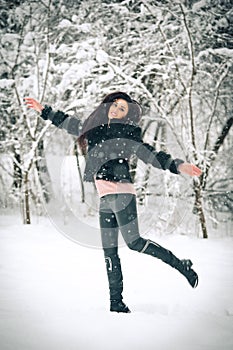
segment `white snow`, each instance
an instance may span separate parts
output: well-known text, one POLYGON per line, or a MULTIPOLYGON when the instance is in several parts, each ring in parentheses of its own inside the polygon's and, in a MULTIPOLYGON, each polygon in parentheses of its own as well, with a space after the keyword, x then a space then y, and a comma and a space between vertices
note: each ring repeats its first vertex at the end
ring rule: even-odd
POLYGON ((96 55, 96 59, 99 64, 103 64, 107 63, 109 59, 108 55, 104 50, 100 49, 98 51, 97 49, 96 55))
POLYGON ((154 233, 150 238, 173 251, 179 257, 190 257, 193 261, 200 278, 199 288, 193 290, 179 273, 157 259, 131 251, 125 247, 119 248, 124 277, 124 300, 131 309, 131 314, 109 313, 108 289, 102 250, 87 248, 75 243, 58 232, 48 219, 42 218, 30 225, 22 225, 18 216, 1 215, 0 220, 0 350, 43 350, 47 349, 66 350, 132 350, 171 350, 233 350, 233 280, 232 276, 233 260, 233 237, 202 239, 175 234, 157 237, 154 233))
POLYGON ((58 28, 62 28, 71 27, 72 25, 72 24, 69 20, 65 19, 61 20, 61 21, 58 26, 58 28))

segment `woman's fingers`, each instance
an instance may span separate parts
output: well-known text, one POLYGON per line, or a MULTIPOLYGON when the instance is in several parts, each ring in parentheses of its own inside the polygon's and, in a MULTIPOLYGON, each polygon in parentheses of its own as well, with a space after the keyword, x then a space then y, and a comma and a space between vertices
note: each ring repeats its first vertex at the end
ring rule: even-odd
POLYGON ((24 99, 25 103, 29 109, 30 108, 31 108, 39 112, 41 112, 42 111, 44 107, 37 101, 34 99, 29 97, 25 97, 24 99))
POLYGON ((201 169, 194 165, 192 165, 193 169, 192 168, 194 176, 200 176, 202 172, 201 169))
POLYGON ((186 174, 192 176, 200 176, 202 172, 200 168, 199 168, 193 164, 187 163, 181 163, 179 167, 179 171, 184 174, 186 174))
POLYGON ((33 108, 34 108, 35 104, 36 101, 32 98, 26 98, 28 97, 24 98, 25 102, 25 104, 28 106, 26 107, 33 108))
POLYGON ((26 98, 24 99, 27 106, 30 107, 34 107, 35 106, 37 101, 32 98, 26 98))

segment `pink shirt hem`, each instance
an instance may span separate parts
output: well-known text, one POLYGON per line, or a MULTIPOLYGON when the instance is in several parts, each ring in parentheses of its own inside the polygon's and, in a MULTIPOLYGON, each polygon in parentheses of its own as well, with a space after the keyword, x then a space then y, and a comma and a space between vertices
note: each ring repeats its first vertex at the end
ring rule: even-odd
POLYGON ((115 182, 98 179, 97 181, 95 178, 95 183, 99 197, 102 197, 108 194, 126 193, 130 193, 136 195, 136 192, 134 187, 132 183, 129 183, 115 182))

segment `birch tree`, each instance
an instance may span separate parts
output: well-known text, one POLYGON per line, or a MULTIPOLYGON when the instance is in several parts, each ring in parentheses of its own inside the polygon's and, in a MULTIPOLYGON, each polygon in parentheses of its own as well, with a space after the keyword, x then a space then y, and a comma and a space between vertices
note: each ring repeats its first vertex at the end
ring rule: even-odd
MULTIPOLYGON (((7 21, 8 27, 2 29, 1 46, 1 56, 3 64, 1 68, 1 75, 5 77, 1 81, 2 94, 5 98, 2 123, 4 130, 9 130, 5 135, 3 142, 4 149, 11 154, 14 167, 13 179, 13 187, 20 189, 20 198, 23 216, 23 222, 30 225, 31 219, 30 198, 33 194, 33 188, 32 184, 35 183, 35 177, 39 177, 36 165, 38 161, 38 145, 41 144, 43 137, 49 125, 42 127, 39 118, 29 114, 24 107, 23 97, 31 91, 36 91, 37 95, 42 99, 47 83, 47 72, 49 64, 49 56, 42 61, 46 62, 45 69, 39 66, 41 64, 40 55, 41 46, 39 43, 43 36, 38 37, 38 32, 34 32, 36 20, 40 22, 42 29, 41 17, 45 14, 49 15, 49 7, 43 12, 35 10, 28 1, 23 7, 13 7, 7 14, 7 21), (5 89, 9 90, 9 95, 7 95, 5 89)), ((38 200, 39 195, 42 202, 42 191, 36 191, 34 197, 38 200)), ((47 31, 44 38, 48 38, 48 27, 47 31)))

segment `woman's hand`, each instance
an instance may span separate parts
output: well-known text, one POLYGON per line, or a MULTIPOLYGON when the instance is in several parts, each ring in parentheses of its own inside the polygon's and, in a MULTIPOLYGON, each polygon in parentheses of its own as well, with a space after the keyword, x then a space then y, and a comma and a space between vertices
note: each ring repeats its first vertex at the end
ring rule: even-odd
POLYGON ((200 169, 196 166, 190 163, 185 163, 187 162, 180 164, 178 168, 178 170, 180 173, 192 176, 200 176, 202 173, 201 169, 200 169))
POLYGON ((28 97, 26 97, 25 99, 24 97, 25 103, 29 109, 30 108, 31 108, 38 112, 40 112, 44 109, 44 105, 43 107, 39 102, 32 98, 28 97))

